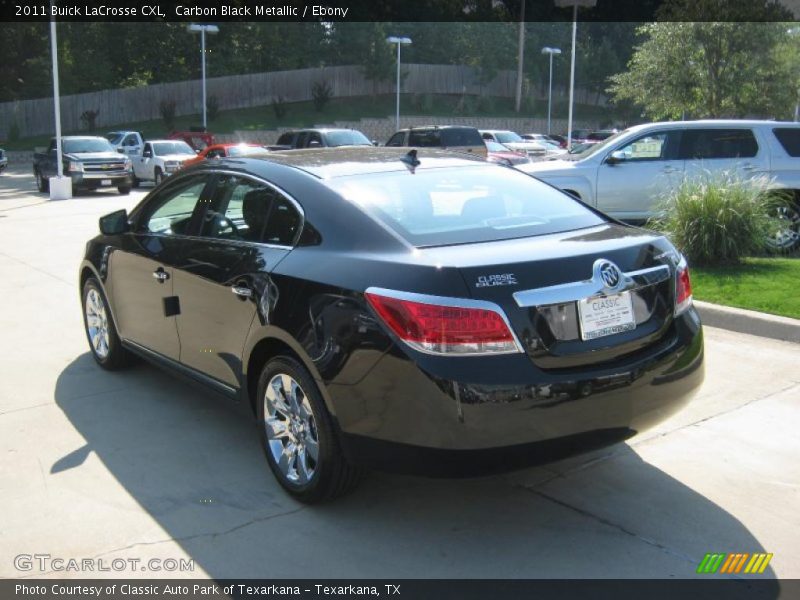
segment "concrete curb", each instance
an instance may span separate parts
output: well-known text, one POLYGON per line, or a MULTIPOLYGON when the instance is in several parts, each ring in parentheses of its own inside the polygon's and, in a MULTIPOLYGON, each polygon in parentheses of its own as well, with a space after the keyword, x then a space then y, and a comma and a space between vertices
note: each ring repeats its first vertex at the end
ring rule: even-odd
POLYGON ((700 315, 704 325, 779 340, 800 343, 800 320, 786 317, 772 315, 755 311, 723 306, 695 300, 694 303, 700 315))

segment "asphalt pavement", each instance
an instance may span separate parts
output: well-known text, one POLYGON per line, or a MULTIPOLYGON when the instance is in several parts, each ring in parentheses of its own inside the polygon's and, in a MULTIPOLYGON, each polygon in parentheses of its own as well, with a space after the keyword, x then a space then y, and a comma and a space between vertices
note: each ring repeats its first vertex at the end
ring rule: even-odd
POLYGON ((0 330, 3 352, 0 375, 0 577, 352 577, 521 578, 548 577, 696 577, 696 568, 707 552, 773 553, 769 567, 761 577, 800 578, 800 377, 799 345, 706 327, 707 380, 692 403, 669 421, 622 444, 542 467, 480 479, 442 480, 373 473, 356 492, 329 505, 306 507, 286 497, 265 465, 252 421, 243 412, 144 363, 124 372, 106 373, 93 363, 83 331, 76 275, 86 240, 96 234, 99 215, 134 206, 147 190, 124 197, 114 192, 89 194, 54 203, 35 191, 33 178, 25 171, 0 175, 0 330), (96 565, 127 565, 119 570, 89 572, 54 570, 52 559, 91 558, 96 565), (165 570, 168 560, 192 562, 194 570, 165 570), (35 554, 51 556, 45 567, 17 558, 35 554), (162 561, 160 570, 141 569, 152 558, 162 561))

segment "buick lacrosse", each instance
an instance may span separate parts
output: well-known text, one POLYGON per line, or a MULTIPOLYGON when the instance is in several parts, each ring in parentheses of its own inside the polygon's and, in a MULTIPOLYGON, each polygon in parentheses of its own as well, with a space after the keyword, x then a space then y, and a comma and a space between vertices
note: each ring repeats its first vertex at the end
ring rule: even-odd
POLYGON ((100 235, 89 241, 79 274, 86 333, 95 361, 104 369, 122 368, 135 356, 151 360, 251 408, 268 464, 284 489, 308 503, 334 497, 353 487, 365 467, 381 467, 446 476, 524 466, 622 440, 674 413, 703 381, 703 342, 686 263, 669 241, 653 232, 621 224, 533 177, 510 168, 456 153, 388 148, 308 149, 226 159, 187 168, 153 190, 129 215, 122 210, 100 218, 100 235))

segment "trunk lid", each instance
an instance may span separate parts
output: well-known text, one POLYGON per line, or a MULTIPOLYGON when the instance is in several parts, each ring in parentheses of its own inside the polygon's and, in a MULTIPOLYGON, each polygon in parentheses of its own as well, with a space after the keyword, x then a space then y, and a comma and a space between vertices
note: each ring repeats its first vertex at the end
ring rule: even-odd
POLYGON ((612 361, 664 341, 672 330, 674 302, 674 274, 677 256, 671 246, 663 237, 641 229, 606 223, 597 227, 543 236, 495 242, 424 249, 424 253, 438 264, 458 267, 472 298, 494 302, 504 310, 526 352, 537 365, 546 369, 571 368, 586 364, 612 361), (581 299, 614 296, 619 293, 629 299, 634 328, 585 340, 578 304, 581 299), (599 270, 604 261, 612 263, 621 271, 619 284, 612 288, 605 283, 599 270))

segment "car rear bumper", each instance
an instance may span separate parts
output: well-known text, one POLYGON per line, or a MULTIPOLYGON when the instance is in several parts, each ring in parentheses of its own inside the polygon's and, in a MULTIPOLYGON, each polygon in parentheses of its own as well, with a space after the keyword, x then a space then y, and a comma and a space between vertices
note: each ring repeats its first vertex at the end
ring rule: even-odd
POLYGON ((359 463, 397 470, 455 475, 462 470, 454 463, 463 462, 479 469, 492 464, 515 467, 552 459, 625 439, 669 417, 688 402, 704 378, 702 327, 693 308, 675 321, 673 336, 619 364, 594 368, 540 370, 523 354, 494 357, 427 360, 424 367, 394 346, 359 383, 351 385, 331 385, 327 387, 348 457, 359 463), (434 472, 441 464, 448 465, 443 473, 434 472))

